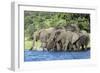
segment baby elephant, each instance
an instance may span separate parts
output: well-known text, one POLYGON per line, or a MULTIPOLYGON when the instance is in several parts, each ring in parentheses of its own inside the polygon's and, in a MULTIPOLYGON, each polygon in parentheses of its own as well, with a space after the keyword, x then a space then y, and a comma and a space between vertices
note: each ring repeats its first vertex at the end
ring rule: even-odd
POLYGON ((80 37, 73 45, 75 49, 76 47, 78 51, 81 50, 87 50, 87 46, 89 41, 89 37, 87 36, 84 35, 80 36, 80 37))

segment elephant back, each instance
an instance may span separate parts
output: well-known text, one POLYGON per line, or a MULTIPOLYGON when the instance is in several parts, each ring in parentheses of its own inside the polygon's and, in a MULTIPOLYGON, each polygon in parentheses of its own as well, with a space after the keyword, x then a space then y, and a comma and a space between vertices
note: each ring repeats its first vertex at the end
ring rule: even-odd
POLYGON ((79 29, 78 24, 69 24, 63 27, 67 30, 66 31, 79 32, 80 31, 80 27, 79 29))

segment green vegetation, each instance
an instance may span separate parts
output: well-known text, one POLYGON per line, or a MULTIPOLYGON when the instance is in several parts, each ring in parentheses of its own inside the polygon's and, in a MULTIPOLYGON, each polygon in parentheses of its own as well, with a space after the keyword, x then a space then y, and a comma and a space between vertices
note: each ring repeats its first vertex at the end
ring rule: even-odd
MULTIPOLYGON (((25 48, 26 49, 30 49, 32 46, 32 40, 28 40, 28 38, 25 38, 25 46, 24 44, 25 48)), ((39 49, 39 48, 41 45, 41 43, 39 39, 36 43, 35 41, 35 47, 39 49)))
POLYGON ((25 49, 30 49, 32 46, 32 40, 28 40, 28 37, 25 37, 25 41, 24 45, 25 49))
MULTIPOLYGON (((78 25, 82 31, 82 29, 83 29, 87 31, 88 32, 90 32, 90 15, 88 14, 72 13, 68 13, 60 12, 46 12, 40 11, 42 12, 36 11, 24 11, 24 20, 25 28, 24 26, 25 32, 24 30, 25 36, 26 39, 27 37, 27 41, 25 38, 25 48, 29 48, 28 49, 31 47, 32 43, 32 36, 34 33, 36 31, 43 28, 56 27, 61 27, 65 26, 69 24, 73 24, 71 23, 75 24, 79 24, 78 25)), ((38 45, 40 45, 39 42, 38 45)))

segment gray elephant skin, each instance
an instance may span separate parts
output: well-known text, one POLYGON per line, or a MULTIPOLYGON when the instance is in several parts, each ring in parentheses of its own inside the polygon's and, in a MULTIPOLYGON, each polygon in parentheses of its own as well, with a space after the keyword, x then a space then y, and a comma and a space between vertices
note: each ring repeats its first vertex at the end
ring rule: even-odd
POLYGON ((34 45, 35 41, 40 40, 41 42, 41 48, 43 48, 43 50, 50 51, 75 51, 86 50, 87 48, 87 46, 89 42, 89 34, 84 30, 80 30, 80 29, 77 24, 72 24, 59 28, 51 27, 46 29, 42 29, 38 31, 36 31, 33 35, 33 39, 34 37, 33 42, 33 48, 29 49, 31 50, 34 49, 34 45))

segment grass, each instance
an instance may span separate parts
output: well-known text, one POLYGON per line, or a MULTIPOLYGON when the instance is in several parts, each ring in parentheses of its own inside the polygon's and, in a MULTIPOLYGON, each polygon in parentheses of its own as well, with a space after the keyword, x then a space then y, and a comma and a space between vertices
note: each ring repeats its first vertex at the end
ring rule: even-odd
MULTIPOLYGON (((27 50, 30 49, 32 46, 33 45, 33 41, 32 40, 28 40, 28 37, 25 37, 25 43, 24 44, 25 49, 27 49, 27 50)), ((40 40, 37 41, 37 42, 35 42, 35 48, 37 50, 38 48, 40 48, 41 44, 40 40), (37 48, 37 49, 36 48, 37 48)))
POLYGON ((25 41, 24 45, 25 49, 30 49, 32 46, 32 41, 26 40, 25 41))

